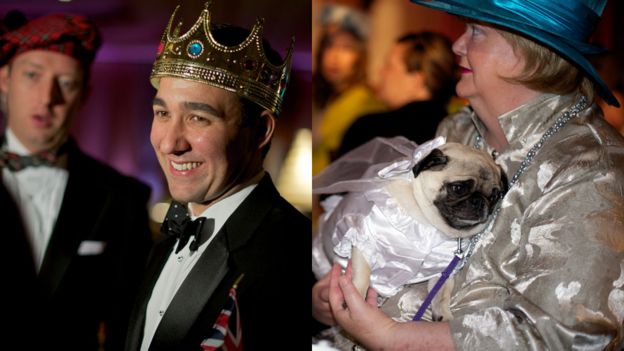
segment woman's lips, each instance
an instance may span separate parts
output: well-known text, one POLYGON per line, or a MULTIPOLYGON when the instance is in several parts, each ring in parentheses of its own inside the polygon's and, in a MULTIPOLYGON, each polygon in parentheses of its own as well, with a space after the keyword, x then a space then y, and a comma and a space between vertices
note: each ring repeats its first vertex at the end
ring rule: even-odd
POLYGON ((472 70, 469 69, 464 67, 460 67, 460 70, 461 74, 465 74, 472 73, 472 70))

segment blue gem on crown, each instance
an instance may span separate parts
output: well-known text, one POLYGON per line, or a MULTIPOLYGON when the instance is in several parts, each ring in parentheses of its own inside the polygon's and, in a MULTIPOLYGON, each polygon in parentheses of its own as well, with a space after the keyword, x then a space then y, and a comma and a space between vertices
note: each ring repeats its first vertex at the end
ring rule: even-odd
POLYGON ((196 58, 200 56, 202 54, 203 50, 203 45, 200 41, 196 40, 195 40, 191 42, 190 42, 187 47, 187 51, 188 55, 192 58, 196 58))

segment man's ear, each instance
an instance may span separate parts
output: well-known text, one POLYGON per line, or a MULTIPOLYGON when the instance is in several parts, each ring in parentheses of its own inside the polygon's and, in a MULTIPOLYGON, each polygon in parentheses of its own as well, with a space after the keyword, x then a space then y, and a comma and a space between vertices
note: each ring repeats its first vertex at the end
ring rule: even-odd
POLYGON ((8 93, 9 87, 9 79, 10 71, 9 64, 6 64, 0 68, 0 92, 4 93, 4 94, 8 93))
POLYGON ((276 117, 272 112, 268 110, 264 110, 260 115, 261 121, 258 130, 258 148, 260 149, 266 145, 271 141, 275 129, 276 121, 276 117))

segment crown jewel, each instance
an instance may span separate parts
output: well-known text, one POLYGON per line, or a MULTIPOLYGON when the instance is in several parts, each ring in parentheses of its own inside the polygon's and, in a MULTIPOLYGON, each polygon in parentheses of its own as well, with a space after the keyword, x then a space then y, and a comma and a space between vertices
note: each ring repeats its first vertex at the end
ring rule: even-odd
POLYGON ((218 43, 214 38, 210 29, 211 19, 209 9, 211 1, 208 1, 197 22, 184 34, 179 36, 181 21, 171 33, 172 26, 179 4, 175 9, 164 32, 157 52, 157 56, 150 77, 153 87, 158 88, 159 78, 167 76, 192 80, 234 92, 279 115, 290 72, 294 38, 281 65, 277 66, 268 61, 265 55, 262 43, 263 19, 258 18, 248 37, 240 45, 228 46, 218 43))

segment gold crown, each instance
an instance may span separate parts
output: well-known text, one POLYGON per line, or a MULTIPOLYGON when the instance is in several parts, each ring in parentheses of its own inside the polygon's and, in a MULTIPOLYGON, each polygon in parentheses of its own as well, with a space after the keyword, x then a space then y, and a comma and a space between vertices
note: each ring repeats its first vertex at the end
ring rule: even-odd
POLYGON ((271 64, 266 58, 262 43, 263 19, 258 18, 248 37, 240 44, 233 46, 222 45, 214 39, 210 30, 210 14, 209 9, 211 1, 208 1, 199 18, 187 33, 178 36, 182 22, 178 23, 172 34, 171 29, 179 4, 175 9, 163 34, 156 58, 150 77, 153 87, 158 88, 159 78, 167 76, 192 80, 234 92, 279 115, 289 77, 294 43, 293 39, 282 64, 278 66, 271 64))

